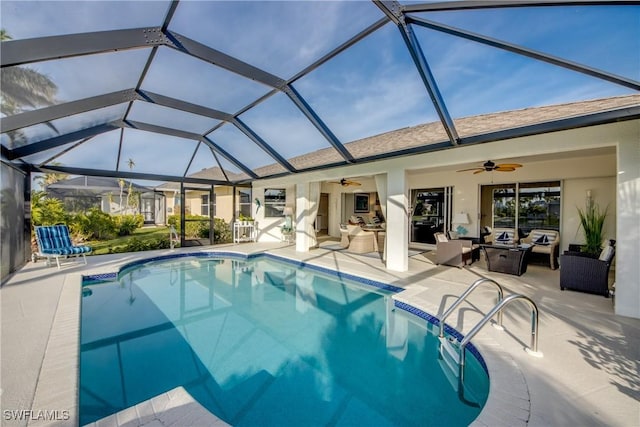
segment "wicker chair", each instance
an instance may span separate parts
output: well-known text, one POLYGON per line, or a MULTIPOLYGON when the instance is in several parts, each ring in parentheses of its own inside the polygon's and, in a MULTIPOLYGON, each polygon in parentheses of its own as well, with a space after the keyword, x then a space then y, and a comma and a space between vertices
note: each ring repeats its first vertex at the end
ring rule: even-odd
POLYGON ((609 298, 609 270, 615 254, 614 246, 611 244, 603 250, 600 258, 595 258, 586 254, 575 252, 566 252, 560 256, 560 287, 562 291, 566 289, 584 292, 602 295, 609 298))
POLYGON ((374 232, 368 232, 361 229, 360 226, 354 225, 348 225, 346 226, 341 226, 341 246, 350 252, 357 253, 363 253, 374 252, 376 246, 374 242, 375 236, 374 232))

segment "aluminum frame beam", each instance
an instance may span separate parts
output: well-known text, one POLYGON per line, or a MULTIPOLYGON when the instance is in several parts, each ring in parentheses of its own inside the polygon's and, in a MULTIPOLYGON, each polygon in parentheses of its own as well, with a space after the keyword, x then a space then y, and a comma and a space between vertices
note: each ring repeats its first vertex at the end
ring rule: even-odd
POLYGON ((106 107, 135 100, 137 95, 133 89, 127 89, 74 101, 33 110, 10 116, 0 118, 1 133, 5 133, 42 123, 50 122, 57 119, 106 107))
POLYGON ((403 6, 406 13, 416 12, 447 11, 480 9, 503 8, 530 7, 576 6, 613 5, 635 5, 640 4, 638 1, 620 0, 541 0, 534 1, 523 0, 469 0, 465 1, 437 2, 432 3, 410 4, 403 6))
POLYGON ((458 145, 460 139, 451 116, 447 108, 438 86, 433 75, 419 43, 412 28, 405 20, 403 6, 396 1, 389 1, 373 0, 376 5, 396 24, 415 64, 436 111, 452 145, 458 145))
POLYGON ((137 90, 132 88, 105 94, 29 111, 14 115, 0 118, 1 134, 42 123, 122 103, 137 101, 147 102, 161 106, 171 108, 214 119, 229 122, 233 119, 233 115, 217 110, 144 90, 137 90))
POLYGON ((96 126, 40 141, 10 150, 8 158, 12 160, 31 155, 36 153, 54 148, 89 137, 95 136, 104 133, 121 128, 117 121, 108 123, 102 124, 96 126))
POLYGON ((33 170, 37 172, 58 172, 75 175, 109 177, 158 181, 181 182, 187 183, 211 185, 223 185, 227 186, 231 185, 242 186, 242 184, 238 183, 200 178, 176 176, 170 175, 155 174, 121 171, 116 171, 60 166, 46 166, 41 167, 34 167, 33 170))
POLYGON ((417 25, 434 30, 504 50, 558 66, 604 80, 636 90, 640 90, 640 82, 635 80, 620 76, 558 57, 541 52, 518 45, 497 39, 485 36, 458 28, 434 22, 418 17, 407 15, 406 19, 408 23, 417 25))
POLYGON ((355 159, 352 155, 314 111, 294 87, 288 84, 284 91, 285 93, 290 99, 306 117, 311 123, 348 163, 354 163, 355 159))
POLYGON ((138 96, 137 100, 145 101, 162 106, 171 108, 211 118, 223 121, 230 122, 234 118, 232 114, 211 108, 170 97, 155 93, 150 91, 140 89, 136 91, 138 96))
POLYGON ((274 159, 278 163, 287 170, 292 173, 296 172, 296 170, 290 163, 261 138, 241 120, 237 117, 232 120, 233 125, 237 127, 237 128, 274 159))
POLYGON ((253 66, 227 54, 172 31, 167 31, 165 45, 192 56, 247 78, 261 83, 272 88, 282 88, 286 83, 286 81, 272 74, 253 66))
POLYGON ((166 44, 165 37, 157 26, 156 28, 140 28, 92 32, 6 41, 2 42, 2 52, 0 59, 1 68, 32 63, 36 62, 123 50, 141 48, 148 48, 166 44))
POLYGON ((246 166, 212 140, 208 136, 203 136, 201 140, 204 143, 208 145, 210 149, 214 150, 214 156, 220 167, 224 172, 224 168, 219 164, 219 161, 215 155, 216 152, 221 155, 235 166, 255 180, 259 176, 254 173, 251 169, 246 166))

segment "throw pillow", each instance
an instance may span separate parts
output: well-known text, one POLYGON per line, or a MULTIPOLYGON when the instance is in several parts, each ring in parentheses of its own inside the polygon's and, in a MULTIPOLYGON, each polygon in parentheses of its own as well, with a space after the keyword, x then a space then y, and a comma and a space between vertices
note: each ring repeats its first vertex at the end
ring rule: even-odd
POLYGON ((501 243, 507 243, 512 239, 508 236, 510 235, 506 232, 502 232, 495 240, 501 243))
POLYGON ((550 243, 550 242, 547 235, 546 234, 542 234, 539 238, 534 241, 535 244, 540 245, 549 245, 550 243))
POLYGON ((609 246, 606 246, 602 251, 599 257, 599 260, 607 262, 607 263, 610 262, 613 256, 613 251, 614 251, 613 247, 609 246))

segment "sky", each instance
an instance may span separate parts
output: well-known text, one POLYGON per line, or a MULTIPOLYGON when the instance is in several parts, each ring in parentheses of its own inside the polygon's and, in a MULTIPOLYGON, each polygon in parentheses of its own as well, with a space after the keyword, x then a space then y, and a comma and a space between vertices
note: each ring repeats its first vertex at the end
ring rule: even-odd
MULTIPOLYGON (((231 55, 284 79, 289 79, 351 37, 384 16, 370 1, 269 1, 181 1, 168 29, 231 55)), ((437 121, 437 115, 397 27, 389 23, 292 84, 342 143, 405 127, 437 121)), ((635 93, 627 88, 504 51, 414 25, 413 29, 453 119, 486 113, 635 93)), ((415 13, 419 17, 516 44, 639 81, 640 77, 640 6, 575 6, 429 13, 415 13)), ((170 2, 131 1, 5 1, 0 2, 0 25, 15 39, 161 25, 170 2)), ((160 47, 141 88, 233 114, 272 89, 171 49, 160 47)), ((28 66, 50 77, 57 85, 59 103, 135 87, 151 51, 147 48, 32 64, 28 66)), ((331 146, 282 92, 278 93, 239 117, 286 159, 331 146)), ((135 159, 134 171, 180 175, 213 166, 213 154, 193 141, 126 129, 119 169, 127 170, 127 158, 135 159)), ((115 130, 87 142, 54 160, 65 165, 104 169, 115 168, 120 132, 115 130)), ((203 134, 219 124, 217 120, 182 112, 172 115, 161 107, 135 101, 129 119, 203 134)), ((225 124, 208 136, 253 169, 275 162, 231 124, 225 124)), ((75 130, 123 116, 126 103, 103 110, 54 121, 60 132, 75 130)), ((53 129, 40 124, 24 131, 34 142, 55 136, 53 129)), ((63 148, 32 156, 29 160, 41 163, 63 148)), ((224 162, 233 172, 240 172, 233 166, 224 162)))

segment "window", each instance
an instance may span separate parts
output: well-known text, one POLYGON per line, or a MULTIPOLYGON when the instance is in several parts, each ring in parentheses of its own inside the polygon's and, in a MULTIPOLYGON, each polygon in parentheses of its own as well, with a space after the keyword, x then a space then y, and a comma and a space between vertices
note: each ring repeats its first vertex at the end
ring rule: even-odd
POLYGON ((559 181, 546 182, 520 183, 482 186, 481 217, 482 217, 481 226, 517 228, 520 237, 525 236, 533 229, 559 230, 560 218, 560 211, 561 189, 559 181))
POLYGON ((444 188, 416 189, 411 191, 412 209, 413 214, 410 219, 411 241, 415 243, 436 244, 435 233, 449 231, 451 226, 451 212, 453 187, 442 187, 444 188))
POLYGON ((237 198, 237 207, 238 217, 242 216, 247 217, 252 217, 251 206, 251 202, 252 190, 248 188, 241 188, 237 190, 236 196, 237 198))
POLYGON ((265 189, 264 196, 264 201, 265 217, 284 217, 284 211, 286 200, 286 189, 265 189))
POLYGON ((543 229, 559 231, 560 215, 560 182, 554 181, 555 182, 528 183, 519 185, 518 204, 518 228, 527 235, 533 229, 543 229))
POLYGON ((203 194, 205 195, 201 195, 201 215, 204 216, 209 216, 209 195, 207 194, 203 194))

